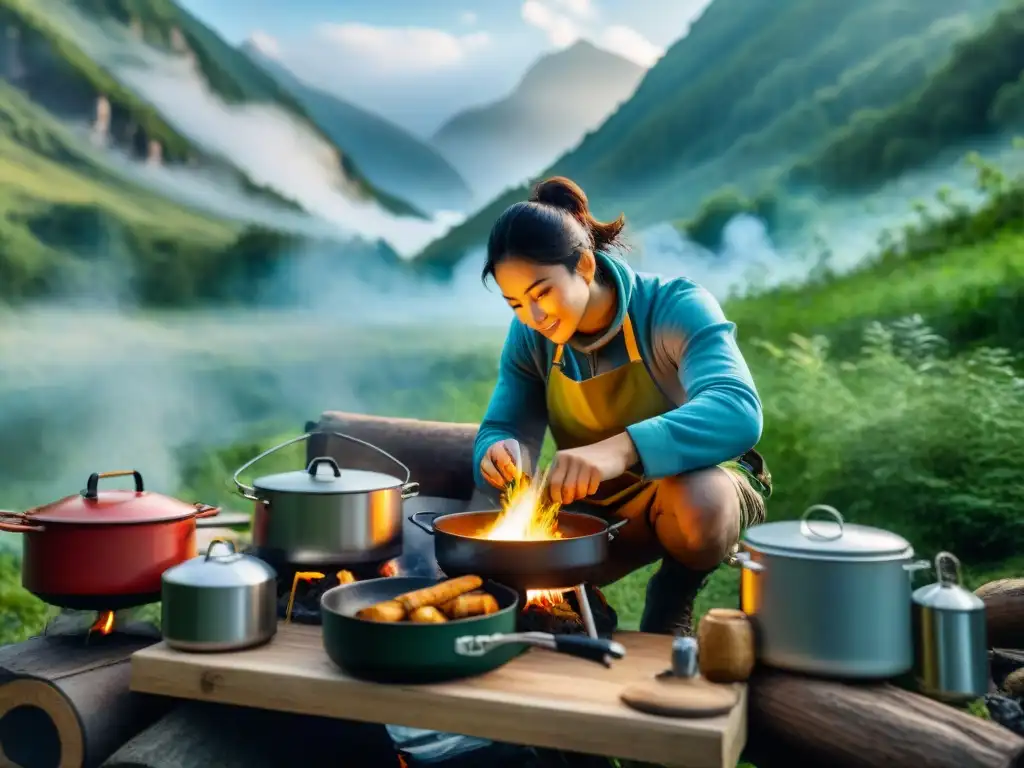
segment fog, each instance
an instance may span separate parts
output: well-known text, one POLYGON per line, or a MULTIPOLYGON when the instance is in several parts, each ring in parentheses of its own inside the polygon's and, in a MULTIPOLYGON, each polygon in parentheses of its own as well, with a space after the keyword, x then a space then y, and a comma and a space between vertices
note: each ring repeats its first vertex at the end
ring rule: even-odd
MULTIPOLYGON (((309 126, 282 109, 266 104, 228 104, 211 91, 188 57, 166 55, 134 39, 123 26, 95 21, 60 0, 36 0, 42 13, 93 60, 150 103, 180 133, 210 153, 226 159, 253 181, 300 205, 309 214, 327 223, 340 235, 385 240, 402 256, 411 255, 462 219, 461 213, 442 213, 429 220, 392 215, 377 204, 357 198, 352 181, 344 176, 337 159, 337 150, 309 126)), ((168 191, 172 196, 219 214, 276 224, 293 231, 303 224, 295 214, 240 194, 229 183, 210 174, 193 174, 182 170, 136 173, 147 183, 168 191)))

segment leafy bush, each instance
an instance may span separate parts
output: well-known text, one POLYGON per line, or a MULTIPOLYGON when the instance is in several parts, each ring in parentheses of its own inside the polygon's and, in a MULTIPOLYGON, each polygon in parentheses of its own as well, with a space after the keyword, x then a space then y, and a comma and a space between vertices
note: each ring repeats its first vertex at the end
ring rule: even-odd
POLYGON ((1019 553, 1024 545, 1024 488, 1017 470, 1024 458, 1024 381, 1014 372, 1012 355, 1000 349, 980 348, 954 358, 945 354, 947 344, 915 317, 887 326, 874 322, 866 329, 863 351, 854 359, 840 362, 830 359, 826 339, 793 336, 786 347, 763 342, 755 373, 764 400, 766 428, 763 449, 780 487, 770 510, 773 517, 794 517, 812 503, 830 503, 858 522, 881 526, 907 536, 923 553, 949 547, 967 560, 987 562, 1019 553))

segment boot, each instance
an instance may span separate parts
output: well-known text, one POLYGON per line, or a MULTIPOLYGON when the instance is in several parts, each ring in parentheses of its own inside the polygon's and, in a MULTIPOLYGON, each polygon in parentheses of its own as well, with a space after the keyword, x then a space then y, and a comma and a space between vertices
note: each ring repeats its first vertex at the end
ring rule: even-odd
POLYGON ((692 636, 693 632, 692 622, 693 602, 714 569, 705 571, 694 571, 668 557, 664 557, 658 570, 648 583, 645 604, 640 624, 640 631, 655 634, 681 635, 692 636))

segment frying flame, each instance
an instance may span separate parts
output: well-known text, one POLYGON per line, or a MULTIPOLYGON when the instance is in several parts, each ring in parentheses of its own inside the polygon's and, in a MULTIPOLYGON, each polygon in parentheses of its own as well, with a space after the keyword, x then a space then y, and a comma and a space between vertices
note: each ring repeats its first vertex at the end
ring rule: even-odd
MULTIPOLYGON (((532 483, 527 475, 519 475, 502 497, 502 512, 491 527, 480 536, 492 540, 527 541, 540 541, 558 539, 562 537, 557 527, 557 520, 560 504, 549 499, 546 493, 546 475, 537 483, 532 483)), ((537 589, 526 591, 527 605, 553 606, 566 602, 562 590, 537 589)))
POLYGON ((110 610, 100 611, 97 619, 87 632, 90 637, 93 633, 103 636, 109 635, 113 630, 115 622, 115 612, 110 610))
POLYGON ((318 572, 300 572, 295 573, 286 611, 285 623, 290 623, 295 595, 299 581, 304 581, 308 582, 323 579, 325 574, 318 572))
POLYGON ((398 575, 400 570, 395 559, 384 563, 379 569, 379 575, 382 577, 392 577, 398 575))

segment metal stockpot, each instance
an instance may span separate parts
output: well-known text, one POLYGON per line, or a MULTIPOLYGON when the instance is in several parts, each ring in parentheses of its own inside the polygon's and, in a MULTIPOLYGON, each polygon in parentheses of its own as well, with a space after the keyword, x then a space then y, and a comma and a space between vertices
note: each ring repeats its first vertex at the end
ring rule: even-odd
POLYGON ((939 552, 935 559, 937 582, 917 589, 912 596, 913 635, 915 650, 914 677, 921 692, 934 698, 952 702, 966 701, 984 696, 989 691, 989 674, 985 604, 980 598, 962 586, 959 560, 950 552, 939 552), (943 564, 950 566, 945 572, 943 564))
POLYGON ((206 554, 191 559, 166 571, 162 578, 162 634, 168 645, 181 650, 210 652, 236 650, 256 646, 268 641, 276 634, 277 622, 276 571, 258 558, 238 553, 230 541, 217 539, 210 544, 206 554))
POLYGON ((324 566, 382 562, 402 555, 403 501, 418 495, 418 483, 410 482, 410 470, 396 458, 369 443, 341 433, 330 432, 336 436, 373 450, 387 458, 404 472, 405 480, 382 473, 342 468, 330 457, 314 458, 306 469, 260 477, 249 487, 240 482, 239 476, 259 461, 280 449, 309 438, 310 432, 281 444, 252 459, 235 472, 233 480, 241 496, 257 502, 253 533, 253 543, 261 555, 276 563, 324 566))
POLYGON ((931 565, 926 561, 913 561, 914 550, 904 538, 880 529, 845 523, 841 514, 831 506, 817 505, 807 510, 799 521, 780 521, 750 527, 744 534, 740 550, 729 563, 741 568, 741 606, 754 623, 758 661, 768 666, 829 677, 855 679, 882 679, 901 675, 913 667, 913 651, 911 637, 911 572, 931 565), (810 519, 817 510, 826 512, 833 520, 810 519))

